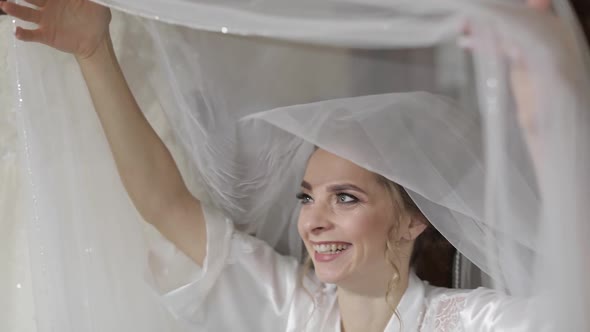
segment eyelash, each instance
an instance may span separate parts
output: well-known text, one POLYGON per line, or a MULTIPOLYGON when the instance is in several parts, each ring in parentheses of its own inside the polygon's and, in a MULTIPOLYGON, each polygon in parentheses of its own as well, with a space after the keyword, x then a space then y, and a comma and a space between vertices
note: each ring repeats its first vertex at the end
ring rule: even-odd
POLYGON ((296 197, 300 202, 303 205, 308 204, 308 202, 303 201, 308 199, 311 200, 311 196, 310 196, 306 194, 301 192, 296 195, 296 197))
MULTIPOLYGON (((339 204, 345 204, 345 205, 357 203, 359 202, 359 199, 353 195, 346 193, 337 193, 336 195, 339 204), (351 199, 351 201, 347 202, 342 202, 340 198, 344 196, 345 196, 351 199)), ((309 203, 309 200, 312 200, 311 196, 307 194, 303 193, 299 193, 295 196, 300 202, 300 203, 304 205, 309 203)))
POLYGON ((358 198, 353 195, 345 193, 338 193, 337 195, 339 203, 344 204, 353 204, 358 202, 359 200, 358 198), (345 196, 351 199, 351 201, 347 202, 343 202, 340 200, 341 196, 345 196))

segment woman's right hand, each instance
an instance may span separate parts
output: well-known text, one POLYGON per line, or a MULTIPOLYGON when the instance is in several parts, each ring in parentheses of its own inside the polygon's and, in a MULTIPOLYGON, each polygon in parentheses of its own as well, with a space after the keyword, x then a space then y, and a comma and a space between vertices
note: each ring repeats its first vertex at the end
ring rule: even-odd
POLYGON ((39 42, 64 52, 70 53, 81 59, 90 57, 104 40, 108 37, 109 25, 111 18, 111 14, 108 8, 86 0, 24 0, 37 8, 32 8, 4 1, 0 2, 0 8, 9 15, 38 25, 37 29, 25 29, 21 27, 17 27, 15 34, 17 38, 24 41, 39 42))

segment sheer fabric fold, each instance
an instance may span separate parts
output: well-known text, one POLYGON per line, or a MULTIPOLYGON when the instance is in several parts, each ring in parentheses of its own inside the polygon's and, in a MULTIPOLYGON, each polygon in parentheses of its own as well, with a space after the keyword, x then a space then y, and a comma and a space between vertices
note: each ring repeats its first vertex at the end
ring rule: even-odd
MULTIPOLYGON (((280 252, 300 257, 303 251, 294 224, 297 214, 296 195, 309 153, 317 145, 404 185, 432 224, 467 257, 493 278, 494 287, 511 294, 539 299, 538 317, 551 316, 566 331, 589 331, 590 287, 584 278, 590 273, 590 263, 584 255, 590 251, 590 178, 590 116, 588 51, 566 1, 555 1, 556 15, 539 13, 513 1, 331 1, 315 2, 261 1, 112 0, 99 2, 127 13, 117 13, 112 29, 119 59, 138 102, 173 153, 194 195, 222 209, 240 228, 268 242, 280 252), (456 46, 467 23, 470 31, 470 51, 456 46)), ((38 331, 182 331, 143 282, 148 251, 162 240, 141 221, 122 188, 114 164, 74 59, 39 45, 15 43, 10 48, 14 61, 14 98, 17 108, 21 163, 38 331)))

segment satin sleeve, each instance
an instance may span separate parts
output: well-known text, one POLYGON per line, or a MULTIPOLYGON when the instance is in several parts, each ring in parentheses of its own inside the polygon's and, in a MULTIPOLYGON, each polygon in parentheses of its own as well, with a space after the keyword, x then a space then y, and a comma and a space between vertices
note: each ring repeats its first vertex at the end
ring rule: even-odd
POLYGON ((429 292, 427 300, 427 307, 421 331, 438 332, 488 332, 497 331, 542 332, 557 331, 551 317, 540 317, 536 312, 540 302, 535 299, 509 296, 499 291, 483 288, 472 290, 455 290, 438 288, 429 292))
POLYGON ((307 308, 311 308, 311 299, 299 283, 300 266, 295 258, 280 255, 264 242, 234 229, 232 221, 226 218, 216 209, 203 206, 207 232, 207 249, 206 258, 201 268, 170 244, 153 247, 150 253, 149 262, 148 281, 168 309, 180 324, 195 331, 295 331, 307 308))

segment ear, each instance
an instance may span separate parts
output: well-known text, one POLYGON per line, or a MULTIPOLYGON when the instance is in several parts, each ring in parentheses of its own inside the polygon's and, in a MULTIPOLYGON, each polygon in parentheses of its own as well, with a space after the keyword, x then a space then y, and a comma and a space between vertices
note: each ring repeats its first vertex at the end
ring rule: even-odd
POLYGON ((425 219, 425 217, 419 214, 415 214, 411 216, 407 231, 402 236, 402 240, 410 241, 414 241, 428 226, 427 222, 425 219))

